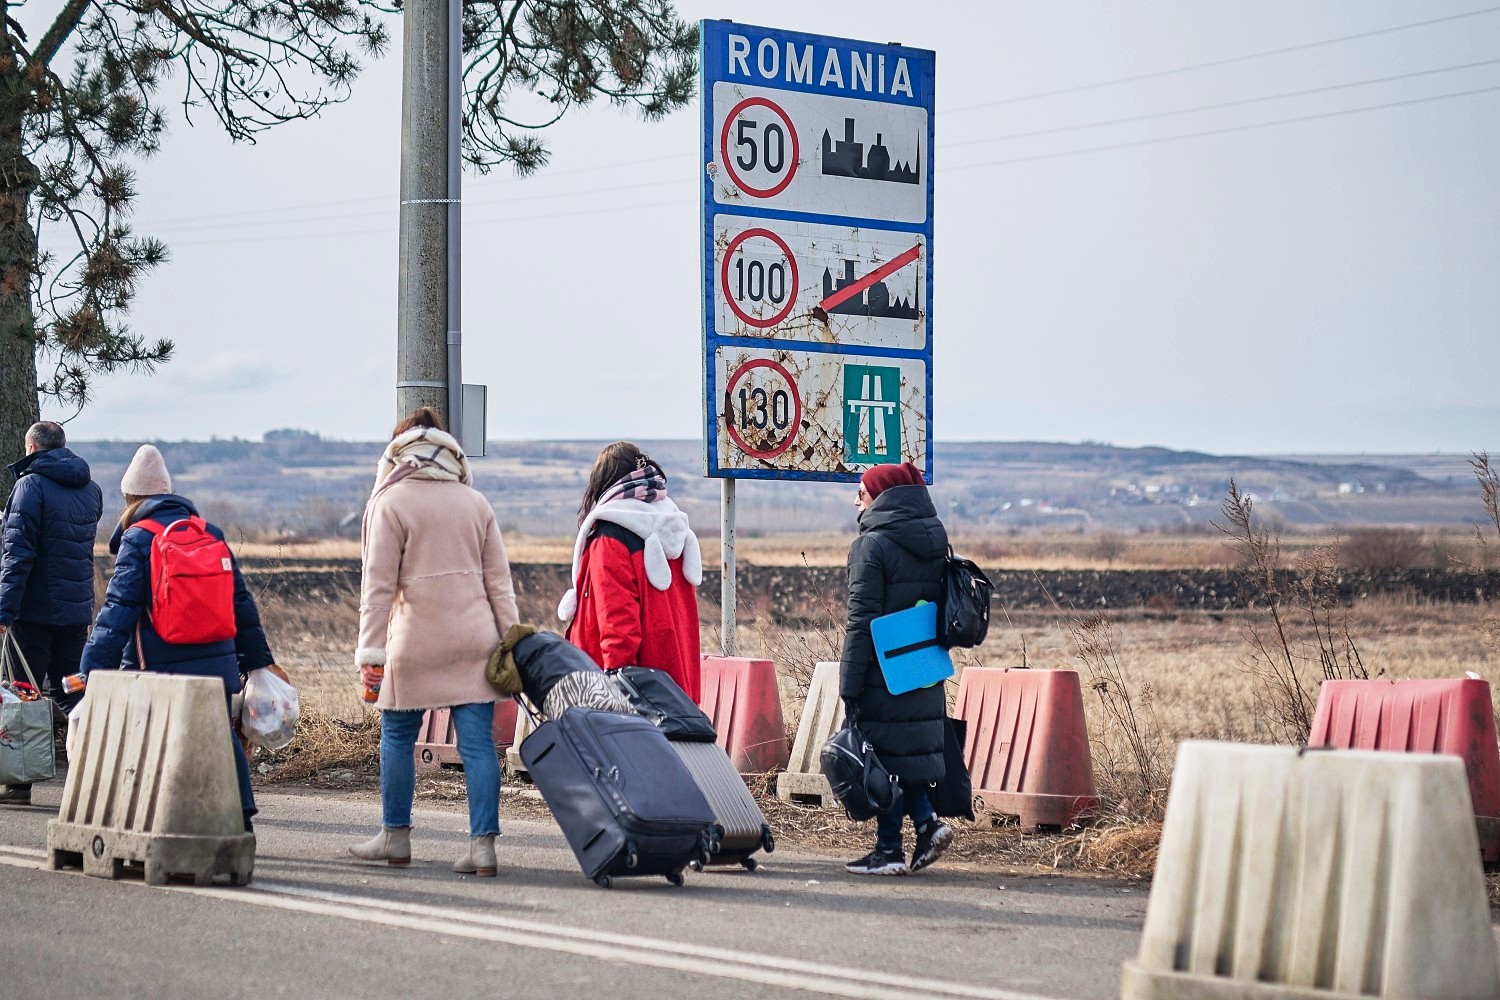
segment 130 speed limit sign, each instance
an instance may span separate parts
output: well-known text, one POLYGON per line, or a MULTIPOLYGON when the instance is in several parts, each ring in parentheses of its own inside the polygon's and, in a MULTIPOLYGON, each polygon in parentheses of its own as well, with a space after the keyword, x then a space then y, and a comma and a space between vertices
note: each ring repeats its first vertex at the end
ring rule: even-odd
POLYGON ((802 420, 802 408, 795 381, 785 367, 775 361, 763 358, 748 361, 735 370, 728 379, 721 412, 731 439, 745 453, 755 458, 770 459, 787 450, 796 438, 802 420))

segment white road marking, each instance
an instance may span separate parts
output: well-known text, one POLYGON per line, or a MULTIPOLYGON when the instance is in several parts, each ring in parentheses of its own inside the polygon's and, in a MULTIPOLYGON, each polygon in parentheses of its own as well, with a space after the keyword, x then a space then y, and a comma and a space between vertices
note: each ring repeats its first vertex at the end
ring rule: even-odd
MULTIPOLYGON (((795 959, 505 917, 483 912, 382 899, 368 895, 350 895, 264 881, 242 888, 167 886, 164 891, 192 894, 234 902, 577 955, 584 957, 831 995, 884 1000, 1054 1000, 1041 995, 869 971, 795 959)), ((0 845, 0 864, 45 870, 45 851, 0 845)))

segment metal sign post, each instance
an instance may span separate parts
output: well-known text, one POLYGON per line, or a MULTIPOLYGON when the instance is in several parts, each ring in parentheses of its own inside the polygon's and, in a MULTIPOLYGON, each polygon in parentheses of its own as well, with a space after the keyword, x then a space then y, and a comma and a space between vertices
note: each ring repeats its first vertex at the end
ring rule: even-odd
POLYGON ((706 20, 701 33, 704 446, 704 475, 724 478, 725 643, 733 643, 733 483, 740 478, 851 482, 873 464, 912 461, 932 482, 932 277, 935 54, 931 51, 706 20))

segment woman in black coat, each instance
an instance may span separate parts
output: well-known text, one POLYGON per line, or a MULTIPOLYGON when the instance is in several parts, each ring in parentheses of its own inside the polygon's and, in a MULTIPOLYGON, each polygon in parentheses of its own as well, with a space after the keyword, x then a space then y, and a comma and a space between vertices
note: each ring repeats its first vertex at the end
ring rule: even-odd
POLYGON ((954 831, 938 819, 929 801, 928 788, 944 777, 944 725, 946 702, 943 684, 895 695, 889 693, 875 653, 869 625, 874 618, 911 608, 922 600, 936 603, 940 597, 948 539, 918 469, 910 463, 875 466, 862 475, 855 503, 859 512, 859 532, 848 554, 848 620, 840 666, 841 695, 850 716, 856 719, 887 769, 899 778, 904 796, 892 810, 878 817, 875 850, 845 867, 852 873, 898 875, 922 869, 935 861, 952 841, 954 831), (910 816, 917 833, 910 868, 905 861, 901 834, 903 816, 910 816))

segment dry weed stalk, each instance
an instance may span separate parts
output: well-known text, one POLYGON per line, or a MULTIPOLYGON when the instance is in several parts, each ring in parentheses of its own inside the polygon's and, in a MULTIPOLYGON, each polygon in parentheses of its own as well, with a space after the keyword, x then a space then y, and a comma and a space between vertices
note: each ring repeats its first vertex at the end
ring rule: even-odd
POLYGON ((1111 620, 1104 612, 1071 618, 1069 627, 1077 659, 1082 663, 1089 678, 1089 687, 1098 697, 1104 721, 1103 732, 1093 741, 1100 751, 1100 766, 1096 766, 1103 794, 1113 802, 1120 816, 1132 819, 1159 819, 1164 808, 1168 769, 1168 747, 1154 709, 1152 688, 1147 683, 1134 690, 1118 654, 1111 620))
POLYGON ((1234 541, 1242 557, 1242 572, 1269 622, 1269 634, 1253 622, 1245 630, 1252 652, 1247 668, 1260 684, 1257 696, 1261 719, 1276 742, 1303 743, 1308 738, 1316 705, 1317 684, 1324 679, 1368 679, 1368 675, 1351 632, 1351 611, 1337 599, 1339 543, 1336 535, 1330 544, 1317 546, 1300 557, 1289 579, 1281 567, 1281 538, 1255 519, 1252 501, 1231 478, 1228 495, 1220 509, 1228 523, 1216 526, 1234 541), (1310 643, 1298 637, 1309 628, 1314 639, 1310 643))

